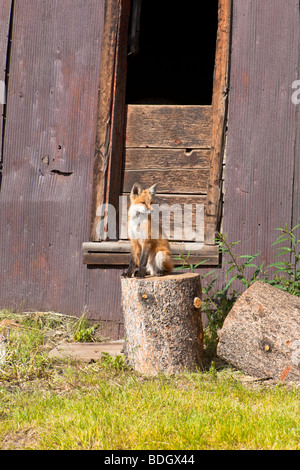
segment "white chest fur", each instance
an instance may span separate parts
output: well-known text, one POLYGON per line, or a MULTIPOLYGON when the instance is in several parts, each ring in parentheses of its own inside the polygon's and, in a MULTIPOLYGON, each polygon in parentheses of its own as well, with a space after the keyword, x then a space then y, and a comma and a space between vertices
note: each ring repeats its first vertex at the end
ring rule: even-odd
POLYGON ((148 218, 150 211, 142 204, 134 204, 129 208, 128 219, 128 234, 129 238, 134 239, 140 239, 144 240, 148 238, 148 218))

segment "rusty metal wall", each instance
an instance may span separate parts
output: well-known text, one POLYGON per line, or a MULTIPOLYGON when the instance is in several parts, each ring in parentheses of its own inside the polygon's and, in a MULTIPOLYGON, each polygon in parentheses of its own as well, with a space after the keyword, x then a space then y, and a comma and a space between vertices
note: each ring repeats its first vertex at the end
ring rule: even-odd
POLYGON ((267 264, 273 262, 275 247, 271 246, 279 234, 274 228, 299 223, 300 210, 299 191, 299 143, 297 149, 295 144, 299 131, 299 113, 292 101, 292 83, 299 77, 299 35, 300 31, 299 0, 274 0, 270 1, 252 0, 235 0, 233 4, 231 60, 228 135, 225 174, 225 195, 223 231, 228 233, 232 241, 243 240, 237 249, 240 254, 252 254, 262 251, 262 258, 267 264))
MULTIPOLYGON (((58 0, 15 0, 14 6, 6 122, 4 144, 0 208, 1 251, 0 260, 0 306, 23 310, 35 309, 50 310, 79 315, 89 302, 87 284, 92 276, 82 263, 81 244, 89 238, 91 192, 100 63, 101 40, 103 17, 103 2, 99 0, 66 0, 62 2, 58 0)), ((98 290, 101 276, 98 276, 98 290)))

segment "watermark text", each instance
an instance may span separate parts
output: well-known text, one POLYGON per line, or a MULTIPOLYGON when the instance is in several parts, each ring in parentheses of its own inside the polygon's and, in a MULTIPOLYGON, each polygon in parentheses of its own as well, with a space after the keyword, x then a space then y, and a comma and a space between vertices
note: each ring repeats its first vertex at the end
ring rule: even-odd
POLYGON ((6 103, 6 93, 5 82, 1 80, 0 81, 0 103, 1 105, 5 105, 6 103))
MULTIPOLYGON (((161 237, 172 241, 177 240, 202 242, 204 239, 204 204, 167 204, 152 204, 151 209, 151 213, 139 213, 138 209, 133 213, 134 227, 134 235, 132 232, 129 238, 142 239, 158 239, 161 237), (150 220, 151 234, 149 238, 148 222, 150 220)), ((99 240, 115 240, 117 237, 117 217, 120 235, 119 239, 128 239, 128 196, 120 196, 118 211, 112 204, 101 204, 97 210, 96 215, 99 219, 96 228, 97 236, 99 240)))

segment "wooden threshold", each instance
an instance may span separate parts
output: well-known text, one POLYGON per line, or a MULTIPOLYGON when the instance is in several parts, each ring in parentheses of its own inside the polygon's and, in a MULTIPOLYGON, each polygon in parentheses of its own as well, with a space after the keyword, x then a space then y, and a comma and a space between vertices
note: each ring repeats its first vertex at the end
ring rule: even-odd
MULTIPOLYGON (((121 266, 129 264, 130 250, 130 243, 127 241, 117 241, 115 242, 87 242, 82 244, 83 258, 83 263, 87 265, 94 265, 105 266, 109 265, 114 266, 121 266)), ((219 246, 213 246, 203 245, 203 243, 183 242, 170 242, 170 245, 172 253, 175 257, 181 254, 187 255, 189 252, 189 262, 195 264, 202 262, 206 266, 215 266, 219 264, 219 246)), ((182 260, 173 259, 176 266, 182 265, 182 260)))

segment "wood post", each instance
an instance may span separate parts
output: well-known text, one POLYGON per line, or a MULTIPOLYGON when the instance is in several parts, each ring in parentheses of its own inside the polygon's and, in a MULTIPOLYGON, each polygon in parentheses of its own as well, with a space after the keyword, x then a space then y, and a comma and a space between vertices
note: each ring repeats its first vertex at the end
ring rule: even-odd
POLYGON ((236 367, 248 374, 260 378, 271 378, 279 380, 300 381, 300 298, 260 281, 253 284, 238 300, 228 315, 219 336, 219 342, 217 350, 218 355, 236 367))
POLYGON ((210 245, 215 245, 215 235, 217 230, 220 217, 221 207, 221 186, 223 155, 225 134, 228 92, 229 70, 230 48, 231 17, 232 7, 232 0, 219 0, 219 20, 217 38, 216 54, 214 75, 212 108, 212 134, 210 164, 205 220, 205 244, 210 245))
POLYGON ((203 331, 201 315, 201 284, 199 274, 187 273, 185 274, 174 274, 162 277, 130 278, 121 277, 122 295, 122 305, 124 317, 125 339, 125 354, 130 365, 137 371, 146 375, 155 375, 159 373, 178 373, 187 369, 194 370, 201 366, 201 362, 203 346, 203 331))

